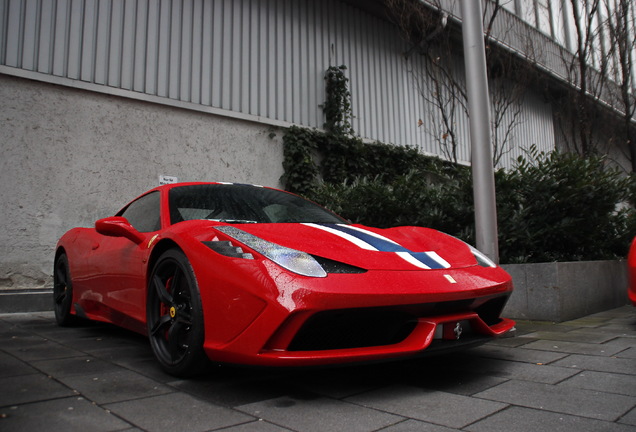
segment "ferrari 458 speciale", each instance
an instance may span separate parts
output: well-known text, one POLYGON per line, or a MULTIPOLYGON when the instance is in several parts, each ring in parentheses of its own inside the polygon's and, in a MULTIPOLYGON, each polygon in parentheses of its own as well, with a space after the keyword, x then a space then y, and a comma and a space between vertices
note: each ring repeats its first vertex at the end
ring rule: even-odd
POLYGON ((636 236, 632 241, 629 251, 627 259, 628 271, 628 297, 632 305, 636 307, 636 236))
POLYGON ((406 227, 379 229, 353 224, 314 203, 284 191, 252 185, 220 183, 181 183, 159 186, 129 203, 114 216, 98 220, 93 228, 72 228, 58 241, 54 262, 54 311, 59 325, 70 325, 82 318, 110 323, 147 335, 157 360, 165 371, 178 377, 200 372, 209 361, 271 366, 306 366, 397 359, 478 344, 511 331, 515 322, 499 317, 513 288, 510 276, 477 250, 458 239, 428 228, 406 227))

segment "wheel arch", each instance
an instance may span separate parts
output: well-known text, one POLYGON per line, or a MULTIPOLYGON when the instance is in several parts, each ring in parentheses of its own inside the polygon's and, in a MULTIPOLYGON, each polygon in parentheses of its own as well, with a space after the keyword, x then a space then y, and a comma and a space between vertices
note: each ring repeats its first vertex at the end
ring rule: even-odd
MULTIPOLYGON (((148 258, 146 276, 146 333, 149 338, 153 352, 162 368, 168 373, 180 377, 188 377, 202 372, 209 359, 202 348, 205 341, 205 321, 196 276, 188 258, 183 249, 176 241, 168 238, 162 240, 155 245, 148 258), (181 314, 183 301, 191 307, 185 316, 190 322, 187 326, 186 333, 192 331, 192 336, 188 335, 188 341, 183 358, 179 357, 177 362, 174 354, 171 361, 165 358, 167 346, 173 346, 172 342, 167 343, 165 337, 150 328, 158 330, 163 327, 155 327, 156 323, 166 324, 175 328, 180 325, 178 317, 174 322, 175 315, 181 314), (182 269, 184 274, 183 278, 188 281, 187 285, 188 295, 184 297, 172 290, 171 299, 167 302, 151 288, 155 284, 150 280, 156 270, 165 276, 163 256, 169 257, 167 266, 187 267, 182 269), (170 321, 162 321, 161 315, 167 315, 170 308, 170 321), (158 308, 162 303, 167 309, 162 312, 158 308)), ((171 334, 172 329, 166 333, 171 334)), ((178 332, 184 332, 182 328, 178 332)), ((185 306, 183 310, 188 310, 185 306)))
MULTIPOLYGON (((148 263, 146 271, 146 281, 148 282, 151 273, 157 261, 162 254, 168 250, 172 249, 176 249, 180 251, 185 254, 183 250, 174 240, 170 239, 161 239, 153 249, 148 259, 148 263)), ((148 289, 148 283, 146 283, 146 289, 148 289)))
POLYGON ((54 263, 58 261, 56 260, 63 254, 68 255, 64 246, 58 246, 55 251, 54 259, 54 263))

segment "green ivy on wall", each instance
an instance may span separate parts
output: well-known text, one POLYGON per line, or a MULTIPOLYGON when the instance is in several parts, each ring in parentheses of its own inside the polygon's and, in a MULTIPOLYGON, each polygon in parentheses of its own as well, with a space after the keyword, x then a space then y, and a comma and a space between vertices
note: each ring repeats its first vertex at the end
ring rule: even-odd
POLYGON ((326 101, 322 107, 326 120, 324 124, 325 130, 334 135, 353 135, 354 133, 351 123, 353 116, 351 104, 351 95, 348 88, 348 78, 345 76, 346 66, 342 65, 337 67, 332 66, 328 68, 324 78, 326 82, 326 101))

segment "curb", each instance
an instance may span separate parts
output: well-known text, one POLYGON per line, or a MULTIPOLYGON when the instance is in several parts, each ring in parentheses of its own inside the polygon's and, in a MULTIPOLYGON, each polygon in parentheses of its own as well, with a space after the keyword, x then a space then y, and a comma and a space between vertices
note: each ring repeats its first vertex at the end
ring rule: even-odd
POLYGON ((0 290, 0 313, 40 312, 45 311, 51 311, 53 304, 53 293, 52 289, 44 288, 42 289, 26 289, 4 290, 0 290))

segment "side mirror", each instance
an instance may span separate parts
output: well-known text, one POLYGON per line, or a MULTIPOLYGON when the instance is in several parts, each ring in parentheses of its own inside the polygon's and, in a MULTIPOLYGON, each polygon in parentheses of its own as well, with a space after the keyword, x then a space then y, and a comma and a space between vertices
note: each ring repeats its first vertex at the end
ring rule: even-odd
POLYGON ((117 237, 124 237, 138 244, 142 243, 144 241, 145 237, 140 233, 130 224, 126 218, 117 216, 97 220, 95 224, 95 228, 98 233, 106 236, 117 237))

